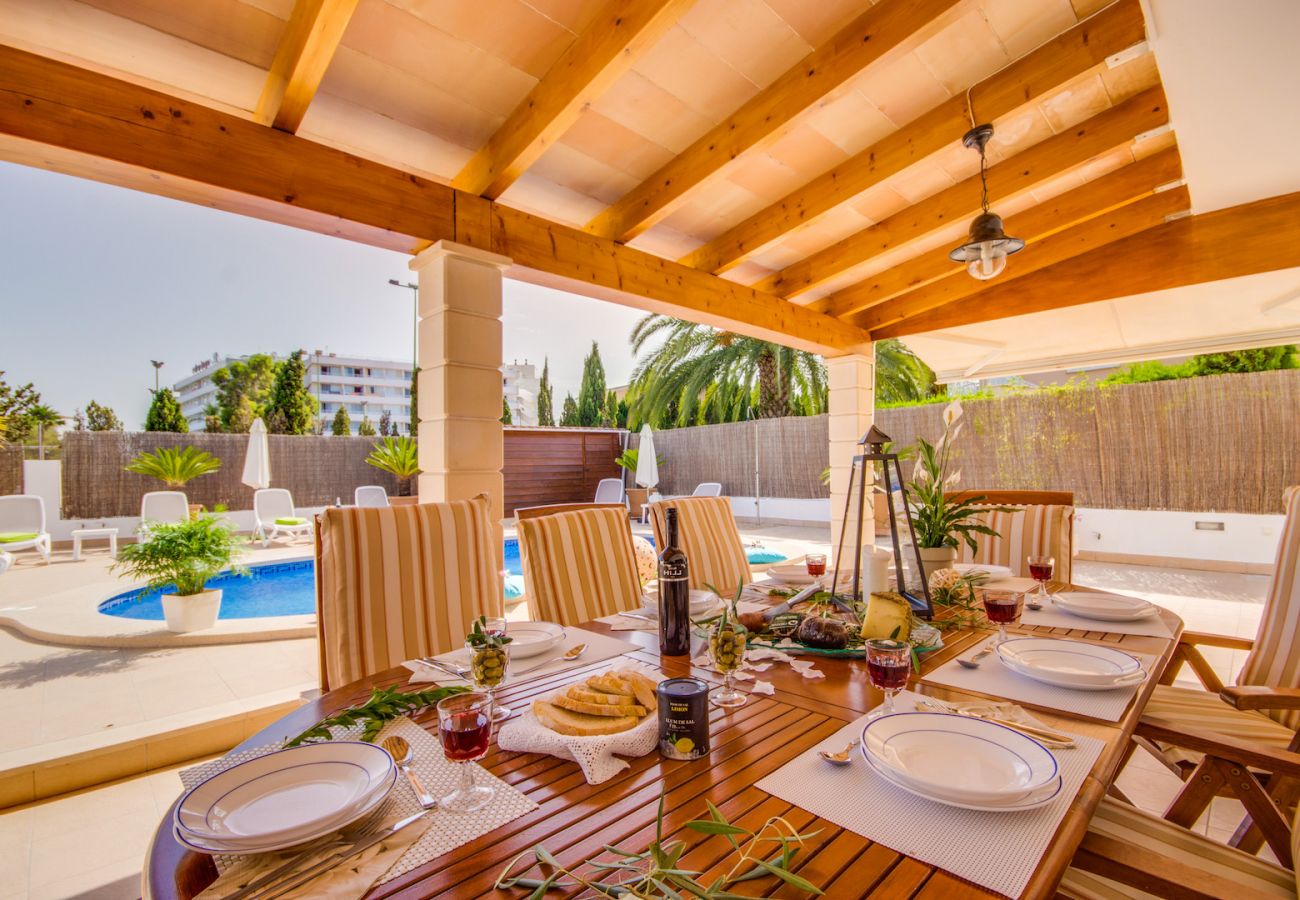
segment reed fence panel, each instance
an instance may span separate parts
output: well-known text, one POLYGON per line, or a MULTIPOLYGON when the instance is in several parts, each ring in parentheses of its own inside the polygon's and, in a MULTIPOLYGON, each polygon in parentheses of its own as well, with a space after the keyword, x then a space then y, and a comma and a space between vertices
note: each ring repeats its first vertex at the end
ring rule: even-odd
MULTIPOLYGON (((124 466, 140 453, 191 445, 220 459, 223 465, 216 472, 196 478, 183 488, 191 502, 211 508, 222 503, 232 510, 251 509, 253 490, 240 482, 248 443, 248 435, 195 433, 185 434, 131 432, 69 432, 63 436, 62 484, 63 518, 96 518, 138 515, 144 492, 169 489, 154 478, 124 471, 124 466)), ((391 496, 399 491, 396 477, 364 463, 376 440, 368 437, 270 435, 268 439, 270 454, 271 486, 290 490, 298 507, 326 505, 340 499, 350 504, 355 486, 374 484, 384 486, 391 496)))
POLYGON ((22 492, 23 482, 23 452, 22 447, 10 444, 0 445, 0 495, 15 494, 22 492))

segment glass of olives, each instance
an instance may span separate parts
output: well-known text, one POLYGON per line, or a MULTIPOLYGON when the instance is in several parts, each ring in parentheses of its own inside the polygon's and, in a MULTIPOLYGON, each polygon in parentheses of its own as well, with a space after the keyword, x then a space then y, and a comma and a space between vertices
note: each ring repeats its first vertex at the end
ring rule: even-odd
POLYGON ((709 634, 708 644, 710 657, 715 668, 724 675, 724 687, 719 691, 713 692, 710 699, 713 704, 725 708, 736 708, 745 704, 749 697, 734 688, 734 673, 743 665, 748 634, 745 628, 732 615, 724 612, 709 634))
POLYGON ((472 629, 466 640, 466 646, 471 655, 470 678, 476 689, 485 693, 491 702, 491 717, 494 722, 501 722, 510 717, 511 710, 498 704, 495 697, 495 689, 504 681, 509 663, 509 644, 511 640, 507 633, 507 623, 505 617, 493 617, 481 616, 473 624, 472 629))

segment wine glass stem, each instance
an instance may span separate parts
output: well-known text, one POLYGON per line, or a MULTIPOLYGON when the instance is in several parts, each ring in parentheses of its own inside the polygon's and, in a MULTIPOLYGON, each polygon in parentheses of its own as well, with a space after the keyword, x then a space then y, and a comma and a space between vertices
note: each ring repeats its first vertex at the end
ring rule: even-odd
POLYGON ((472 790, 475 784, 472 764, 467 761, 460 763, 460 776, 457 791, 463 794, 472 790))
POLYGON ((732 670, 724 673, 724 696, 729 698, 734 696, 735 692, 734 687, 734 678, 732 670))
POLYGON ((997 643, 1004 643, 1008 638, 1005 624, 999 624, 997 643))
POLYGON ((895 711, 894 702, 895 689, 886 689, 884 692, 884 701, 883 706, 885 714, 891 714, 895 711))

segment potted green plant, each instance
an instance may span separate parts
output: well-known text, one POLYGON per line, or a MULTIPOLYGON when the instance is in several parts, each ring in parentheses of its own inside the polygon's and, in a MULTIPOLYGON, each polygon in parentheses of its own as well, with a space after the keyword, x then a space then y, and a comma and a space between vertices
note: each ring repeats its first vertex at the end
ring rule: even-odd
MULTIPOLYGON (((181 448, 159 448, 152 452, 142 452, 124 467, 126 471, 155 478, 171 488, 180 488, 194 478, 217 471, 221 466, 221 460, 204 451, 200 451, 196 447, 187 445, 181 448)), ((203 509, 202 504, 189 504, 191 517, 197 516, 203 509)))
POLYGON ((408 436, 386 437, 375 444, 365 463, 396 476, 399 482, 399 496, 409 496, 411 492, 411 479, 420 473, 416 440, 408 436))
POLYGON ((976 534, 998 537, 998 533, 979 519, 981 514, 992 511, 1003 511, 1007 508, 983 505, 986 498, 978 495, 955 500, 948 494, 960 481, 960 471, 950 470, 951 448, 961 430, 961 405, 956 400, 944 410, 944 431, 936 446, 920 437, 909 451, 915 453, 917 461, 912 480, 907 484, 913 527, 924 573, 927 578, 935 571, 952 567, 956 560, 959 545, 963 540, 974 553, 977 547, 976 534))
POLYGON ((162 591, 162 605, 168 630, 182 633, 212 628, 220 611, 221 589, 207 589, 207 582, 227 568, 234 574, 246 574, 248 569, 238 564, 242 539, 237 537, 229 525, 215 517, 200 516, 184 522, 154 525, 150 528, 150 540, 123 546, 112 570, 121 572, 122 577, 145 581, 147 588, 162 591))
MULTIPOLYGON (((650 491, 654 489, 654 485, 629 487, 625 491, 629 506, 631 516, 640 517, 644 506, 648 501, 650 491)), ((631 472, 635 478, 639 457, 639 450, 634 448, 624 450, 614 461, 617 465, 631 472)), ((659 465, 663 465, 665 458, 662 454, 656 454, 656 460, 659 465)))

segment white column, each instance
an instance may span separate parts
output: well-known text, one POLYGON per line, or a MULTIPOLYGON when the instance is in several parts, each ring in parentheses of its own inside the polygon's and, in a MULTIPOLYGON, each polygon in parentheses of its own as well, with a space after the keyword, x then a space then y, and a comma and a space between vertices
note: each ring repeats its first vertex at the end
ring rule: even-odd
MULTIPOLYGON (((833 550, 838 546, 843 525, 845 506, 853 457, 859 450, 857 442, 870 428, 874 419, 874 345, 872 355, 858 354, 827 358, 830 485, 832 529, 831 542, 833 550)), ((846 546, 853 541, 854 535, 850 534, 846 546)), ((871 522, 869 510, 866 521, 871 522)))
POLYGON ((500 422, 502 389, 502 271, 512 263, 507 257, 442 240, 416 256, 409 266, 419 277, 419 461, 422 471, 419 477, 419 496, 422 502, 468 499, 484 491, 492 497, 495 523, 503 516, 503 429, 500 422))

